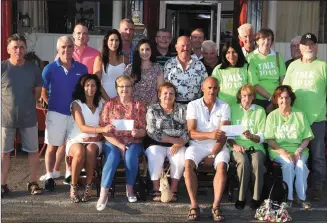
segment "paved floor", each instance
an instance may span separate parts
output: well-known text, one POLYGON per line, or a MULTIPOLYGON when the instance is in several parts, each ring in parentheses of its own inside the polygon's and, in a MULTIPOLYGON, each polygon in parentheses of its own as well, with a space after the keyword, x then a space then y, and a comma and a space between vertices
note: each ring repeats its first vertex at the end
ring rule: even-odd
MULTIPOLYGON (((179 202, 166 204, 149 201, 130 204, 127 201, 122 187, 118 188, 118 192, 116 196, 109 201, 106 210, 102 212, 97 212, 95 208, 97 197, 86 203, 72 204, 68 197, 69 186, 62 184, 63 177, 55 181, 57 184, 55 192, 50 193, 46 192, 42 195, 38 196, 30 196, 26 190, 26 183, 28 180, 28 174, 27 155, 18 152, 18 156, 12 158, 12 164, 8 181, 11 193, 1 201, 2 222, 185 222, 189 206, 189 201, 185 187, 181 182, 180 188, 179 202)), ((313 207, 313 211, 304 211, 296 204, 290 212, 294 222, 327 222, 327 190, 325 186, 325 199, 318 202, 312 202, 313 207)), ((244 210, 240 211, 234 208, 233 203, 229 203, 226 196, 224 196, 222 209, 227 222, 259 222, 254 219, 254 211, 250 211, 247 205, 244 210)), ((210 215, 210 208, 213 196, 211 188, 204 188, 199 195, 199 199, 201 204, 201 222, 212 222, 210 215)), ((40 161, 39 175, 45 172, 43 157, 40 161)), ((64 164, 62 167, 62 174, 64 174, 64 164)), ((45 186, 41 181, 40 186, 45 186)))

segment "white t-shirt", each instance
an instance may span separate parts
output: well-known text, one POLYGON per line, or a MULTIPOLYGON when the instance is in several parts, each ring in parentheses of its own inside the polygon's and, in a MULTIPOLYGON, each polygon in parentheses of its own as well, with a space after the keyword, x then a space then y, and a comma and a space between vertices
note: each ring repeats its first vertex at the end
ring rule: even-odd
MULTIPOLYGON (((222 121, 230 121, 231 119, 230 108, 228 104, 216 98, 216 102, 212 109, 210 114, 207 107, 204 103, 203 100, 203 96, 202 98, 192 101, 188 104, 187 108, 187 112, 186 119, 189 120, 194 120, 194 118, 197 122, 197 128, 196 130, 200 132, 210 132, 214 130, 219 129, 222 121)), ((213 143, 216 141, 214 140, 209 139, 207 140, 193 140, 199 143, 213 143)))

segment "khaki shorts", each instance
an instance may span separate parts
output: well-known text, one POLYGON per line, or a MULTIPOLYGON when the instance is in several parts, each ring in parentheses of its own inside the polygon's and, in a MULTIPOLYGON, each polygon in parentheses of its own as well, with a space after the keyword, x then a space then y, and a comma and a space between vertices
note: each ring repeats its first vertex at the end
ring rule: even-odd
POLYGON ((57 112, 52 111, 48 111, 47 114, 46 119, 45 140, 45 144, 56 146, 60 146, 64 144, 69 133, 72 129, 74 122, 73 123, 73 118, 69 115, 64 115, 57 112))
POLYGON ((20 134, 22 141, 22 150, 29 153, 34 152, 38 152, 38 129, 37 124, 36 126, 27 128, 10 128, 2 127, 1 138, 2 149, 2 153, 9 153, 13 151, 14 149, 14 142, 16 135, 16 131, 18 130, 20 134))

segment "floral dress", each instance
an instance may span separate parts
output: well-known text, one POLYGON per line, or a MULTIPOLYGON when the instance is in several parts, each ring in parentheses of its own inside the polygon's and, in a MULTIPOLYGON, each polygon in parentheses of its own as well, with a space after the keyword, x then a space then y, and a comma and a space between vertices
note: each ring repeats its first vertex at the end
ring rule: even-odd
MULTIPOLYGON (((157 63, 153 63, 151 67, 149 69, 141 70, 141 80, 133 85, 133 95, 135 99, 141 101, 147 106, 151 103, 152 99, 157 96, 157 79, 158 75, 162 72, 162 67, 157 63)), ((126 68, 124 75, 126 75, 131 76, 132 72, 132 64, 129 64, 126 68)))

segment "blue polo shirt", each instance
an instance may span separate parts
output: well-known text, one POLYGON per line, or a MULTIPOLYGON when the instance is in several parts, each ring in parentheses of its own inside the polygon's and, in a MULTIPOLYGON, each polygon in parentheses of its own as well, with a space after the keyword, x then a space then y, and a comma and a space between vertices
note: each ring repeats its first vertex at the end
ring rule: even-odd
POLYGON ((42 73, 43 83, 43 88, 48 89, 49 97, 48 110, 60 113, 66 115, 71 115, 70 109, 70 105, 73 101, 72 94, 75 89, 76 83, 79 81, 80 77, 86 75, 88 71, 86 66, 80 63, 73 60, 71 68, 67 71, 60 63, 59 59, 49 64, 44 68, 42 73))

